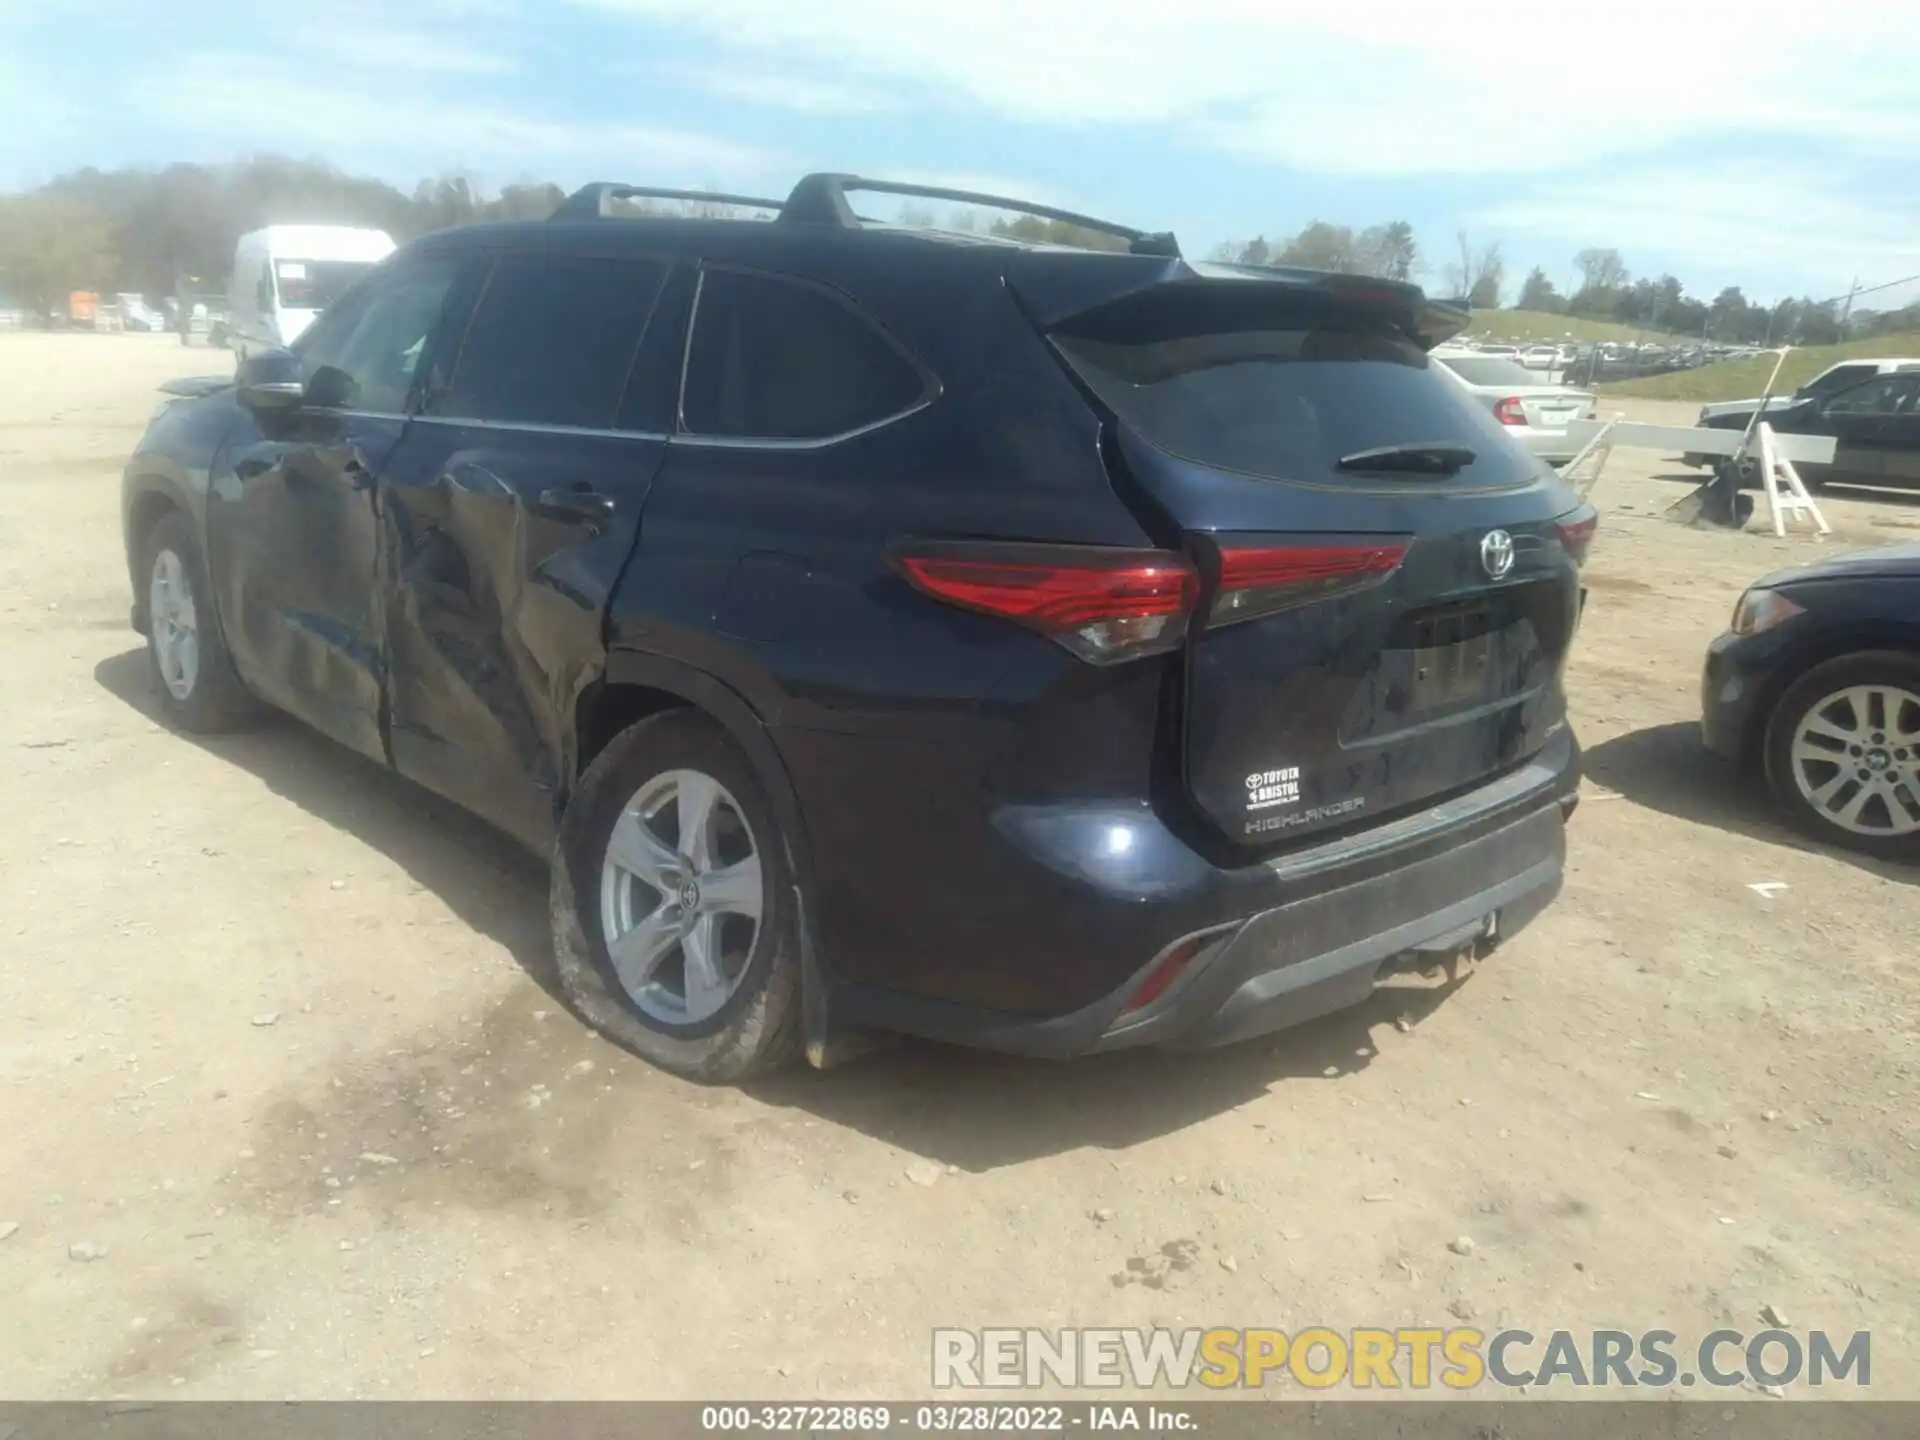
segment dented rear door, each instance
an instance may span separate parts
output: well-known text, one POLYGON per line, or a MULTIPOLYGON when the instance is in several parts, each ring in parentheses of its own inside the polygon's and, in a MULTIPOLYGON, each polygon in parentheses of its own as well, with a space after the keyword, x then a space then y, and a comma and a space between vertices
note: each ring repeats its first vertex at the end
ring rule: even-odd
POLYGON ((691 282, 663 260, 508 252, 492 262, 446 382, 409 426, 384 474, 391 748, 396 768, 540 849, 550 844, 575 764, 575 717, 580 698, 605 672, 604 609, 635 543, 642 508, 665 448, 691 282))

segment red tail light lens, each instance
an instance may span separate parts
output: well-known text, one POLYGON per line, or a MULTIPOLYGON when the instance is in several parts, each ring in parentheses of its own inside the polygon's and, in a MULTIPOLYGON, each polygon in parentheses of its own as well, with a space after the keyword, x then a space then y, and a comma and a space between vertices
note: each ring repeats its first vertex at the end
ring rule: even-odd
POLYGON ((1198 590, 1198 576, 1186 558, 1169 552, 1001 543, 907 542, 896 548, 891 559, 900 573, 921 592, 951 604, 1018 623, 1048 636, 1091 663, 1107 664, 1172 649, 1182 641, 1198 590))
POLYGON ((1312 544, 1269 547, 1226 547, 1220 551, 1220 588, 1209 616, 1209 625, 1221 625, 1367 588, 1385 581, 1404 561, 1408 545, 1397 540, 1371 543, 1312 544))
POLYGON ((1493 415, 1502 425, 1523 426, 1528 423, 1521 401, 1518 397, 1507 397, 1498 401, 1493 408, 1493 415))
POLYGON ((1563 546, 1572 557, 1577 565, 1584 564, 1598 521, 1597 513, 1591 506, 1584 506, 1578 510, 1557 520, 1555 527, 1563 546))

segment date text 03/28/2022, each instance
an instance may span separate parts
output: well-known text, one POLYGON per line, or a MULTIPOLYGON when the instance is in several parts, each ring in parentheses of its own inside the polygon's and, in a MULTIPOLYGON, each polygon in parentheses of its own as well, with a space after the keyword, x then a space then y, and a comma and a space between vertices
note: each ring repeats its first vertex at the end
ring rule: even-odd
POLYGON ((1200 1426, 1190 1410, 1163 1404, 1106 1403, 1085 1405, 980 1403, 961 1402, 929 1404, 797 1404, 704 1406, 701 1411, 701 1431, 711 1433, 869 1434, 897 1430, 908 1433, 947 1434, 1046 1434, 1072 1431, 1192 1433, 1200 1426))

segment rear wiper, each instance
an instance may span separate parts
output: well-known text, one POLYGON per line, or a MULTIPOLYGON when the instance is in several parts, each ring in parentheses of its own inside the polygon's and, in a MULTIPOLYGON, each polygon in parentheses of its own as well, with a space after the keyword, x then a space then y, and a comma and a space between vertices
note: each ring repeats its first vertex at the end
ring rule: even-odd
POLYGON ((1453 474, 1477 460, 1477 452, 1466 446, 1442 442, 1415 442, 1377 447, 1352 453, 1339 459, 1336 467, 1345 470, 1387 471, 1453 474))

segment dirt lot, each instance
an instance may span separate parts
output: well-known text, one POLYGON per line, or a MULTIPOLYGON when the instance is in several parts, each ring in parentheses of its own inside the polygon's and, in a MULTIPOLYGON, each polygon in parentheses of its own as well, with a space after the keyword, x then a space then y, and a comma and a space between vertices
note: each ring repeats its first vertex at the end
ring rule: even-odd
MULTIPOLYGON (((0 1233, 0 1393, 11 1397, 904 1396, 928 1391, 930 1328, 941 1325, 1453 1323, 1750 1331, 1770 1304, 1794 1326, 1874 1331, 1874 1392, 1920 1397, 1919 876, 1802 847, 1696 750, 1696 665, 1744 581, 1813 549, 1810 542, 1687 531, 1652 517, 1681 492, 1658 457, 1619 452, 1596 497, 1604 514, 1571 688, 1593 775, 1573 828, 1570 886, 1546 918, 1462 982, 1382 991, 1365 1009, 1278 1039, 1196 1058, 1133 1054, 1059 1068, 910 1044, 826 1075, 804 1072, 741 1093, 681 1085, 589 1037, 547 992, 542 872, 473 822, 290 724, 205 745, 166 733, 152 720, 119 545, 116 477, 166 378, 218 367, 166 337, 0 335, 0 813, 0 1233)), ((1920 506, 1853 499, 1829 505, 1846 544, 1912 538, 1920 506)))

